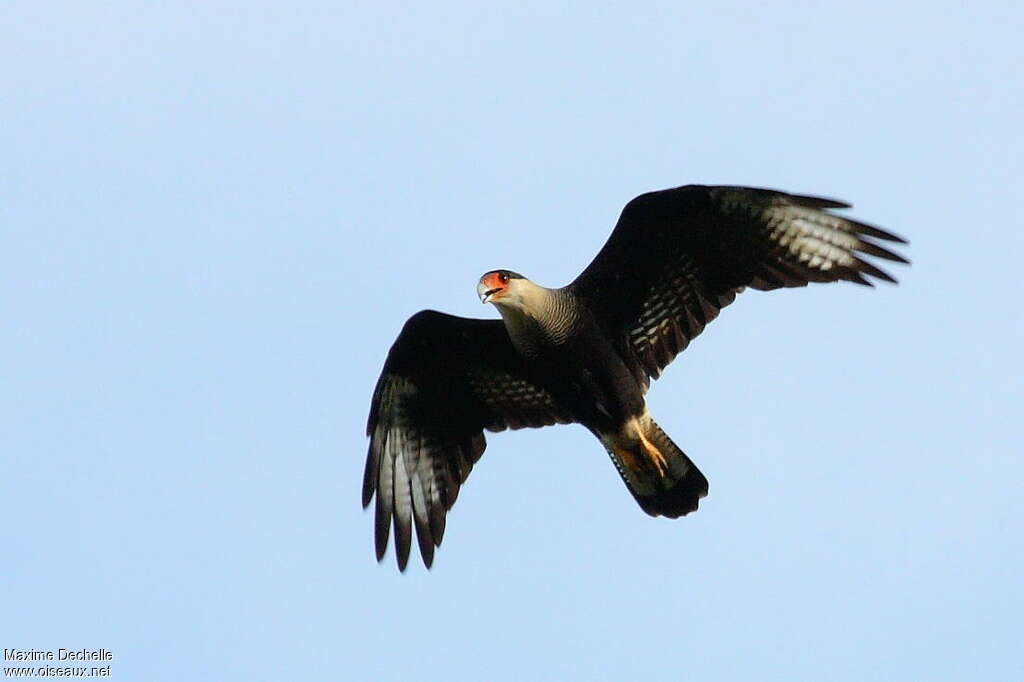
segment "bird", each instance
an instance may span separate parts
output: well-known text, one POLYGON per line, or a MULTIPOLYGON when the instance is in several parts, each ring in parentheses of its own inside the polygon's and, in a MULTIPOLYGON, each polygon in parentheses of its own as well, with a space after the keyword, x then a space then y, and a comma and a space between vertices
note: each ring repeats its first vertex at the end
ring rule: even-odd
POLYGON ((707 478, 651 417, 645 401, 651 381, 745 289, 772 290, 840 280, 873 287, 873 281, 897 282, 867 257, 909 265, 909 260, 886 246, 908 243, 903 237, 835 213, 852 205, 837 200, 754 187, 687 185, 643 194, 627 202, 608 240, 583 272, 562 288, 546 288, 509 269, 488 270, 477 283, 479 299, 496 307, 501 319, 469 319, 427 309, 410 316, 389 351, 372 396, 366 432, 369 442, 362 487, 362 507, 375 503, 374 542, 378 563, 384 558, 393 526, 398 569, 407 569, 414 529, 423 564, 429 569, 445 532, 447 514, 486 446, 485 432, 574 423, 584 426, 599 440, 641 509, 649 515, 678 518, 696 510, 709 489, 707 478))

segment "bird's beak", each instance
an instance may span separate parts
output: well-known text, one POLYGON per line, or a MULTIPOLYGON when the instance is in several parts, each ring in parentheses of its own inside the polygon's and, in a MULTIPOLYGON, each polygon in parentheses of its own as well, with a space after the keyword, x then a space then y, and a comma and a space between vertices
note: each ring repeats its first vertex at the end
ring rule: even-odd
POLYGON ((482 303, 492 302, 494 297, 499 295, 506 290, 506 286, 495 271, 484 275, 478 282, 477 291, 482 303))
POLYGON ((494 292, 487 285, 482 279, 478 284, 477 289, 478 296, 480 297, 482 303, 487 304, 490 300, 491 296, 494 292))

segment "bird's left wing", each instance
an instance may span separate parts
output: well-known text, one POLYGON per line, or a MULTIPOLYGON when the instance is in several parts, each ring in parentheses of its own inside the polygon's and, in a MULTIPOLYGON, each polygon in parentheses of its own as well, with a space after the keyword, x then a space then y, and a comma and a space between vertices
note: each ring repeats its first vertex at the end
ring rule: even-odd
POLYGON ((376 494, 375 542, 378 561, 384 556, 393 520, 398 567, 403 571, 408 561, 413 524, 424 563, 429 567, 444 532, 446 515, 472 468, 486 447, 483 429, 494 431, 572 422, 572 417, 539 386, 529 367, 512 346, 502 321, 468 319, 424 310, 410 318, 391 348, 373 395, 367 428, 370 441, 361 496, 365 508, 376 494))
POLYGON ((692 185, 640 195, 626 205, 610 238, 592 262, 569 287, 574 296, 583 300, 612 338, 623 339, 623 346, 635 355, 644 381, 657 376, 745 286, 764 290, 843 280, 870 285, 869 277, 894 282, 892 277, 862 257, 867 256, 905 263, 906 259, 881 246, 878 241, 905 243, 901 238, 879 229, 832 213, 830 209, 845 208, 849 205, 834 200, 756 188, 692 185))

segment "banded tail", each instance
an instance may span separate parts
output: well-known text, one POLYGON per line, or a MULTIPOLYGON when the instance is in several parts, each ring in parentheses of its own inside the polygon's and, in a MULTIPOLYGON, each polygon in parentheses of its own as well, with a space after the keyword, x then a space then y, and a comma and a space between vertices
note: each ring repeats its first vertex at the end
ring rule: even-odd
POLYGON ((697 510, 700 499, 708 494, 708 481, 687 456, 645 412, 642 416, 629 421, 618 434, 598 434, 627 486, 643 510, 650 515, 676 518, 697 510))

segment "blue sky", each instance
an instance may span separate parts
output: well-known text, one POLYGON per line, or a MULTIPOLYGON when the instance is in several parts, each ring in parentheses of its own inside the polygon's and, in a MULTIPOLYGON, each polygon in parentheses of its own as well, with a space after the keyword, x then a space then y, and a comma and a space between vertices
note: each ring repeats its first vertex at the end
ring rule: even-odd
POLYGON ((1018 680, 1024 678, 1019 616, 1024 600, 1021 276, 1024 137, 1021 128, 1024 9, 1012 2, 819 3, 418 3, 13 3, 0 10, 2 74, 0 308, 0 507, 4 548, 0 646, 41 649, 106 647, 117 679, 621 680, 750 679, 1018 680), (907 236, 913 267, 896 269, 899 287, 830 286, 742 296, 672 365, 650 394, 651 413, 711 479, 711 493, 697 514, 674 522, 645 516, 626 491, 598 443, 579 426, 497 434, 459 497, 433 571, 373 561, 371 514, 358 506, 368 400, 388 347, 408 316, 424 307, 493 318, 474 293, 483 271, 508 266, 549 287, 569 282, 603 243, 626 200, 645 191, 693 182, 767 186, 851 200, 854 216, 907 236))

